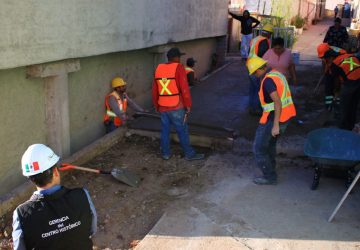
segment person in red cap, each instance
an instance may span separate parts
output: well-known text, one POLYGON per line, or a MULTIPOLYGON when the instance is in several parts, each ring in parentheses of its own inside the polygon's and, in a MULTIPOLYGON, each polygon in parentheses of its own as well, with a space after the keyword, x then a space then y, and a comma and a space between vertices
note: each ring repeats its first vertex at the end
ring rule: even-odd
POLYGON ((326 86, 333 93, 336 86, 341 86, 340 99, 340 118, 339 127, 343 129, 352 130, 356 122, 357 107, 360 100, 360 60, 355 55, 343 53, 345 51, 341 50, 335 51, 340 48, 333 47, 323 43, 318 46, 318 55, 323 61, 325 65, 325 71, 328 76, 334 80, 334 84, 326 86))
POLYGON ((204 159, 204 154, 199 154, 190 146, 190 142, 187 123, 187 118, 191 110, 192 102, 188 83, 184 67, 180 62, 180 57, 183 55, 178 48, 171 48, 167 53, 168 63, 163 63, 158 65, 155 72, 152 90, 153 103, 155 108, 161 115, 161 136, 160 143, 162 158, 167 161, 171 157, 170 144, 170 136, 171 126, 174 126, 178 136, 181 145, 185 155, 185 160, 199 160, 204 159))

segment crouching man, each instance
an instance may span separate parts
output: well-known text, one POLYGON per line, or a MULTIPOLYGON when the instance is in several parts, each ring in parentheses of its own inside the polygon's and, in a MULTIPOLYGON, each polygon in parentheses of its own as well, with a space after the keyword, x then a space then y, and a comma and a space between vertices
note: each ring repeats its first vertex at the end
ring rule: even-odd
POLYGON ((33 144, 23 154, 21 163, 23 175, 29 178, 35 185, 37 189, 33 194, 30 199, 16 208, 13 215, 13 232, 12 234, 15 250, 32 249, 66 249, 89 250, 93 247, 91 236, 95 234, 97 225, 97 217, 95 209, 88 192, 82 188, 69 189, 60 185, 60 174, 57 168, 59 157, 48 147, 42 144, 33 144))

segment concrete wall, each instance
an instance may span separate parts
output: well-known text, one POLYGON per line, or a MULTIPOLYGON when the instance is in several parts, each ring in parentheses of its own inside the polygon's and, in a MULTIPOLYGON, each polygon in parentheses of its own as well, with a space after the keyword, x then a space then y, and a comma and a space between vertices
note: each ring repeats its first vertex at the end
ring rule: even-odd
POLYGON ((45 106, 44 85, 42 81, 38 79, 26 79, 25 67, 8 70, 0 70, 0 115, 1 119, 0 134, 0 195, 13 188, 26 179, 21 174, 20 167, 21 157, 23 153, 30 144, 37 143, 45 141, 45 106))
MULTIPOLYGON (((105 130, 102 121, 104 110, 104 97, 110 90, 110 81, 115 76, 122 76, 129 83, 128 92, 138 103, 149 109, 152 109, 151 98, 151 89, 153 73, 156 66, 164 57, 165 53, 155 54, 156 48, 113 53, 104 55, 88 57, 80 59, 80 70, 69 74, 69 105, 71 154, 104 135, 105 130)), ((20 165, 21 157, 28 145, 35 143, 46 143, 45 96, 44 81, 40 78, 26 78, 26 67, 21 67, 16 69, 0 70, 0 114, 2 121, 0 128, 0 196, 23 182, 25 178, 21 176, 20 165)), ((211 57, 216 50, 217 38, 206 38, 174 44, 187 53, 182 59, 185 64, 187 57, 194 57, 198 62, 195 67, 198 77, 202 76, 210 69, 211 57)), ((166 46, 161 49, 166 52, 166 46)))
POLYGON ((0 69, 12 68, 22 66, 54 61, 70 58, 86 57, 114 52, 134 50, 174 42, 178 42, 202 38, 226 35, 227 19, 227 10, 228 2, 223 0, 136 0, 108 0, 104 1, 94 0, 55 0, 43 2, 34 0, 25 1, 2 0, 0 11, 0 32, 1 36, 0 43, 0 69))

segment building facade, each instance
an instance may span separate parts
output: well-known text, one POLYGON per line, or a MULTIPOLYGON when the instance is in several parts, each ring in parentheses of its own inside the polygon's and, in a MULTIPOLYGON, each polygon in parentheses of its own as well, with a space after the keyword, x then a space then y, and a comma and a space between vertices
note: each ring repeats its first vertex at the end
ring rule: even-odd
POLYGON ((0 26, 2 37, 0 41, 0 114, 2 118, 0 133, 0 182, 2 195, 25 181, 20 172, 20 162, 22 154, 31 143, 44 143, 54 148, 61 156, 66 157, 104 135, 105 131, 102 122, 104 111, 104 97, 110 90, 110 80, 116 76, 121 76, 129 83, 128 92, 141 105, 151 109, 151 89, 153 73, 157 64, 165 61, 166 50, 175 45, 188 54, 183 58, 194 57, 198 60, 197 70, 200 77, 209 70, 212 56, 216 52, 219 41, 224 41, 227 29, 227 3, 222 0, 175 1, 161 0, 147 0, 129 1, 111 0, 103 1, 91 0, 69 1, 70 0, 40 2, 34 0, 23 2, 5 0, 0 3, 0 26))

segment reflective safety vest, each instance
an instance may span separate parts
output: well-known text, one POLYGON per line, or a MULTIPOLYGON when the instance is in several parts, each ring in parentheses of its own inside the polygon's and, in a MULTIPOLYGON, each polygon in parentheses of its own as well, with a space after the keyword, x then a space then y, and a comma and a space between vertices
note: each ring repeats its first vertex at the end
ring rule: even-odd
POLYGON ((271 111, 275 111, 274 102, 266 103, 264 99, 263 87, 264 81, 268 78, 272 79, 276 85, 277 92, 279 97, 281 101, 282 107, 280 118, 280 122, 285 122, 296 115, 296 112, 291 95, 290 89, 285 76, 278 71, 272 70, 265 76, 261 83, 259 94, 260 102, 263 109, 263 113, 259 123, 265 124, 271 111))
POLYGON ((329 46, 332 50, 340 54, 340 55, 347 54, 346 50, 343 49, 338 47, 333 46, 329 46))
POLYGON ((166 107, 174 107, 178 105, 180 101, 180 94, 175 77, 177 68, 179 65, 179 63, 170 63, 166 64, 159 64, 155 72, 155 79, 158 89, 158 102, 159 106, 166 107))
POLYGON ((260 43, 264 40, 268 40, 267 41, 270 49, 271 44, 269 39, 260 35, 251 40, 250 45, 250 50, 248 58, 251 58, 255 56, 258 56, 259 48, 260 43))
POLYGON ((185 70, 186 74, 193 72, 195 72, 193 68, 189 67, 185 67, 185 70))
MULTIPOLYGON (((352 54, 344 54, 346 55, 341 55, 335 58, 335 61, 334 59, 333 63, 341 68, 344 72, 348 80, 352 80, 352 81, 360 79, 360 63, 359 59, 352 54)), ((346 79, 342 79, 345 80, 347 80, 346 79)))
POLYGON ((125 113, 126 113, 127 107, 127 99, 125 98, 122 100, 119 95, 115 90, 105 97, 105 104, 106 112, 104 116, 104 122, 113 121, 115 126, 120 126, 123 122, 111 109, 110 105, 109 104, 109 98, 112 96, 114 96, 117 101, 119 109, 125 113))

